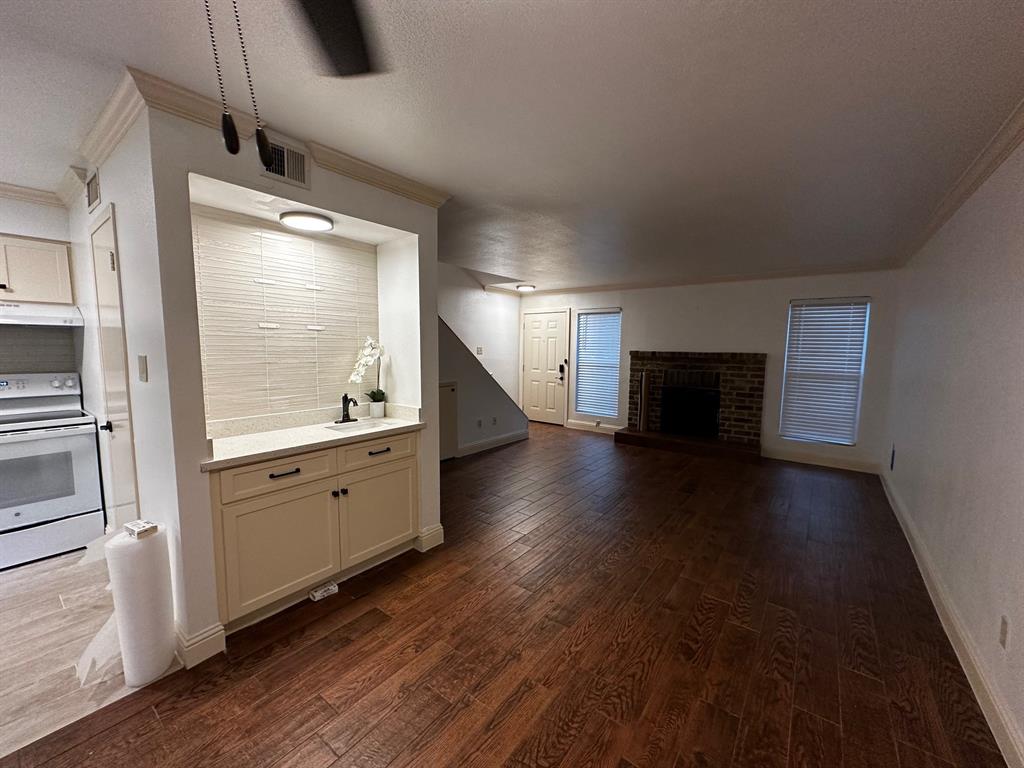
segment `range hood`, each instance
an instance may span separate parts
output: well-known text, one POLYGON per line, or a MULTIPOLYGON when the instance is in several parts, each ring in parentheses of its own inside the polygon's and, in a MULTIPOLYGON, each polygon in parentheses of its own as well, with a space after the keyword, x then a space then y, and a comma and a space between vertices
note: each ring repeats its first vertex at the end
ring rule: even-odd
POLYGON ((0 300, 0 325, 59 326, 84 326, 83 314, 75 306, 62 304, 32 303, 24 303, 8 302, 0 300))

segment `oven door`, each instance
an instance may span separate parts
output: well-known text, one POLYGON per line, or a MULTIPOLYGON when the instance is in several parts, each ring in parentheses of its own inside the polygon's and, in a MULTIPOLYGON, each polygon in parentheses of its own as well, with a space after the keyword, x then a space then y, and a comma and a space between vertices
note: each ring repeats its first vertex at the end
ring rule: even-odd
POLYGON ((88 424, 48 429, 0 434, 0 531, 7 531, 102 508, 101 500, 95 425, 88 424))

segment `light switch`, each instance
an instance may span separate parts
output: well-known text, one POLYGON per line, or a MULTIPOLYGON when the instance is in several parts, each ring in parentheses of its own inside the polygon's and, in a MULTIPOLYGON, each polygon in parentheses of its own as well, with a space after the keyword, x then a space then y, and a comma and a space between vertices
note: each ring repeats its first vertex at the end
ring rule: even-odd
POLYGON ((148 355, 138 355, 138 374, 140 382, 148 382, 148 355))
POLYGON ((483 355, 483 347, 481 346, 477 346, 476 349, 476 353, 478 356, 483 355))

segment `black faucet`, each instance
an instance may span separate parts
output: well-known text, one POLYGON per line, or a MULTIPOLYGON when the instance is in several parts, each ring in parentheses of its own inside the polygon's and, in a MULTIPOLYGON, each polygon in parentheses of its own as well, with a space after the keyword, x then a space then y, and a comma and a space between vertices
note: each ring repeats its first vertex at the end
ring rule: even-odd
POLYGON ((336 421, 335 423, 345 423, 358 421, 358 419, 350 416, 349 411, 350 404, 358 406, 358 402, 346 393, 343 395, 341 400, 343 413, 341 419, 336 421))

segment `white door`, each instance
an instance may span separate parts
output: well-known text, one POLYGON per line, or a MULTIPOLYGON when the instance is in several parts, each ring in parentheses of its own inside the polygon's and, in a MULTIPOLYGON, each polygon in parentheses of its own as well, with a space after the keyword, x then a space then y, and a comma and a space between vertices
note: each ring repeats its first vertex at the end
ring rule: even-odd
POLYGON ((567 397, 569 310, 524 314, 523 347, 523 409, 530 420, 564 425, 565 421, 567 397))
POLYGON ((101 440, 106 441, 105 487, 108 522, 116 530, 126 522, 138 518, 134 447, 129 398, 126 350, 120 288, 119 263, 112 205, 108 214, 92 233, 92 246, 99 324, 98 329, 104 385, 105 413, 97 414, 101 427, 101 440))

